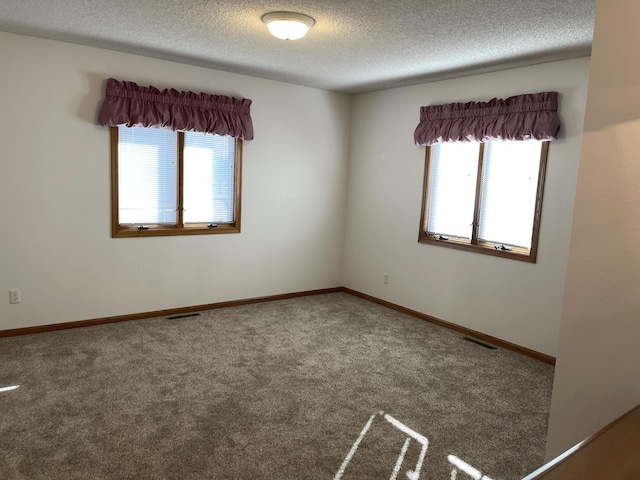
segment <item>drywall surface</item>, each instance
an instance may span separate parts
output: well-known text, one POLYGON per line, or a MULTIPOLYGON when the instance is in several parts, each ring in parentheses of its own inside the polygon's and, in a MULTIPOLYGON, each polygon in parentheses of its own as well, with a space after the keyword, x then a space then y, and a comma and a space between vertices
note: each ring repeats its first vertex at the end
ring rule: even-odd
POLYGON ((640 403, 640 223, 637 218, 640 204, 640 64, 622 53, 640 43, 640 4, 635 0, 612 2, 603 0, 597 2, 594 41, 582 148, 559 341, 559 349, 552 401, 547 450, 547 460, 554 457, 640 403))
POLYGON ((347 287, 550 355, 556 355, 557 342, 576 182, 589 67, 589 58, 584 58, 359 95, 354 98, 352 117, 344 280, 347 287), (418 123, 420 106, 454 102, 481 101, 549 90, 560 91, 560 113, 562 125, 559 139, 550 145, 537 264, 532 264, 418 243, 425 150, 413 144, 413 132, 418 123), (384 272, 389 273, 389 284, 382 283, 384 272))
POLYGON ((0 292, 0 330, 87 319, 329 287, 341 286, 351 96, 110 51, 20 36, 0 32, 0 106, 1 165, 0 182, 0 292), (108 128, 97 124, 96 117, 104 95, 105 80, 110 77, 165 88, 251 98, 256 140, 244 142, 242 201, 242 233, 231 235, 114 239, 110 237, 110 148, 108 128), (8 289, 21 288, 22 303, 10 306, 8 289))

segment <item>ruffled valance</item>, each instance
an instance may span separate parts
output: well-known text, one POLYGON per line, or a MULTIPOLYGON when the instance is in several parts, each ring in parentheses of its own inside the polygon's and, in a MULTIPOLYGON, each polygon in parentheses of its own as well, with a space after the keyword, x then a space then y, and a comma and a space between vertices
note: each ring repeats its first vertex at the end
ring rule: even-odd
POLYGON ((253 127, 250 112, 251 100, 203 93, 183 92, 172 89, 160 90, 152 86, 142 87, 133 82, 121 81, 111 78, 107 80, 106 97, 99 114, 99 124, 112 126, 123 125, 130 127, 161 128, 177 131, 191 131, 221 135, 227 135, 248 140, 253 139, 253 127))
POLYGON ((529 139, 552 140, 556 138, 560 124, 557 112, 558 106, 558 92, 544 92, 535 94, 525 94, 502 99, 493 99, 488 102, 479 102, 457 103, 420 107, 420 121, 414 133, 415 144, 423 146, 446 142, 504 140, 525 140, 529 139))

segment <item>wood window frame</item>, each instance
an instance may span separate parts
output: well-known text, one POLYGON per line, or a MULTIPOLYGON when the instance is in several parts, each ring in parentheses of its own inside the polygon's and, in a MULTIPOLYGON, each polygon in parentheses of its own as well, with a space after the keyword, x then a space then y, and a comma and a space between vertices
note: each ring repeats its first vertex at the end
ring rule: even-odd
POLYGON ((499 243, 486 242, 479 240, 479 220, 480 216, 485 143, 480 144, 479 160, 478 165, 472 234, 471 239, 449 236, 446 240, 438 238, 438 234, 428 232, 431 184, 431 168, 433 149, 430 145, 426 147, 424 176, 422 202, 418 242, 452 249, 468 251, 482 254, 533 263, 537 261, 538 246, 542 209, 542 204, 546 172, 549 142, 543 140, 541 149, 531 242, 531 249, 527 249, 514 247, 510 250, 501 250, 499 243))
POLYGON ((219 223, 214 227, 209 227, 206 223, 198 224, 184 224, 183 217, 183 195, 184 161, 183 157, 184 145, 184 132, 177 132, 177 159, 178 163, 177 182, 177 216, 175 225, 145 225, 145 229, 141 229, 136 225, 121 225, 119 221, 118 172, 118 146, 119 140, 118 127, 113 125, 110 129, 111 153, 111 222, 112 238, 128 238, 166 236, 224 234, 240 233, 241 207, 242 139, 234 138, 234 182, 233 205, 233 221, 229 223, 219 223))

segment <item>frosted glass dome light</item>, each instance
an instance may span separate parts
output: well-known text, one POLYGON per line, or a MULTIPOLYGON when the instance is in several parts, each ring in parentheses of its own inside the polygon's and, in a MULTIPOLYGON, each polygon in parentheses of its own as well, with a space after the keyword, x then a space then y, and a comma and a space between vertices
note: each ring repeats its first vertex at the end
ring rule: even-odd
POLYGON ((280 39, 287 40, 296 40, 305 36, 308 31, 315 23, 314 19, 306 15, 290 12, 272 12, 263 15, 262 20, 267 26, 272 35, 280 39))

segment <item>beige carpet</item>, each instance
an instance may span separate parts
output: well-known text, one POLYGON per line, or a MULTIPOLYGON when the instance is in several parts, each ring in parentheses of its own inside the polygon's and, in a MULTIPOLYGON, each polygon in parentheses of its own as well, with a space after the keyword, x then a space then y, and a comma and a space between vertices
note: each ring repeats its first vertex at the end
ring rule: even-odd
POLYGON ((160 318, 11 338, 0 339, 0 387, 19 385, 15 390, 0 392, 0 476, 3 480, 140 479, 417 479, 468 480, 479 474, 494 480, 519 479, 542 465, 553 372, 553 367, 509 351, 493 350, 462 340, 463 336, 344 293, 339 293, 202 312, 201 316, 172 320, 160 318))

